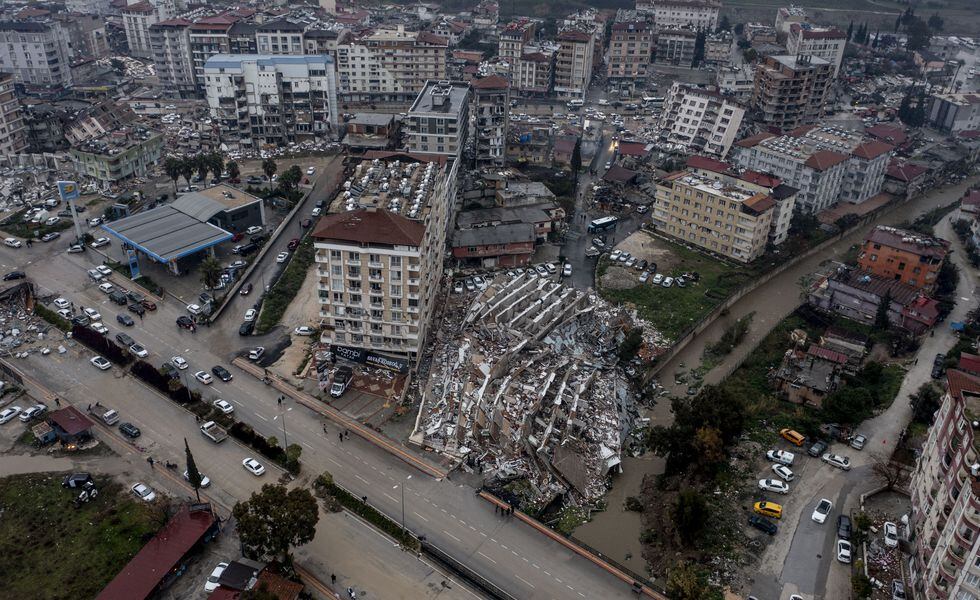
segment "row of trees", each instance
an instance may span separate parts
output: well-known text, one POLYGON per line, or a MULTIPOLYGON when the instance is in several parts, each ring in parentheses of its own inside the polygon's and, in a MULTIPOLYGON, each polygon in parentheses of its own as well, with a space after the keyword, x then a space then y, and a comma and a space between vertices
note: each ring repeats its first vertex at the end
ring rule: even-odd
POLYGON ((164 171, 174 184, 175 190, 179 179, 183 176, 189 187, 192 177, 196 174, 202 180, 206 180, 209 173, 218 178, 223 171, 227 170, 230 179, 238 179, 240 175, 240 169, 237 163, 233 161, 226 164, 220 152, 211 152, 209 153, 201 153, 191 156, 182 157, 168 156, 164 162, 164 171))

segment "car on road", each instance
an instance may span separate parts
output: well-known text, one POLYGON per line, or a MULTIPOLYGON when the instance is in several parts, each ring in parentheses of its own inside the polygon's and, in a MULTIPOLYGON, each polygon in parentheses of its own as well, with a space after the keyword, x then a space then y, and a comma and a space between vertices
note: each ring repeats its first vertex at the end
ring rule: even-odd
POLYGON ((245 296, 249 294, 253 289, 253 284, 251 283, 247 283, 241 287, 240 291, 240 295, 245 296))
POLYGON ((289 256, 289 252, 281 252, 277 254, 276 259, 276 263, 280 263, 278 264, 284 263, 288 260, 289 256))
POLYGON ((170 363, 177 368, 181 370, 185 370, 189 366, 187 362, 183 357, 179 356, 172 356, 170 363))
POLYGON ((142 303, 137 303, 133 303, 128 305, 127 309, 132 312, 140 316, 145 315, 146 309, 142 303))
POLYGON ((315 218, 320 216, 322 211, 322 209, 318 207, 315 208, 311 210, 311 217, 315 218))
POLYGON ((787 466, 792 466, 795 458, 795 455, 789 452, 776 449, 774 449, 767 452, 766 457, 769 461, 778 463, 787 466))
POLYGON ((102 217, 95 217, 88 220, 88 223, 90 227, 95 227, 101 224, 103 221, 102 217))
POLYGON ((109 299, 114 303, 121 305, 126 305, 127 299, 125 293, 121 290, 116 290, 109 293, 109 299))
POLYGON ((794 480, 795 476, 792 470, 784 465, 780 464, 773 464, 772 467, 772 471, 779 477, 786 482, 790 482, 794 480))
POLYGON ((773 518, 780 519, 782 515, 782 506, 773 502, 762 501, 754 503, 753 507, 755 513, 773 518))
POLYGON ((125 326, 129 327, 134 326, 135 322, 129 315, 125 314, 118 314, 116 317, 117 322, 125 326))
POLYGON ((176 319, 176 323, 179 327, 184 329, 193 330, 195 327, 193 320, 186 316, 181 316, 176 319))
POLYGON ((210 385, 213 381, 213 377, 207 372, 202 370, 195 373, 194 376, 199 382, 206 385, 210 385))
POLYGON ((22 247, 22 242, 15 238, 9 237, 4 239, 4 245, 14 248, 18 248, 22 247))
POLYGON ((59 309, 57 312, 58 315, 67 320, 73 320, 73 316, 72 312, 68 309, 59 309))
POLYGON ((473 276, 473 282, 477 289, 482 290, 486 289, 489 284, 489 280, 485 279, 479 275, 473 276))
POLYGON ((23 410, 19 416, 19 420, 24 423, 26 423, 44 414, 47 410, 47 406, 43 404, 35 404, 23 410))
POLYGON ((307 326, 299 326, 294 329, 293 333, 297 335, 304 336, 312 336, 315 332, 314 328, 307 326))
POLYGON ((907 597, 905 591, 905 587, 903 582, 898 580, 893 580, 891 588, 892 600, 906 600, 907 597))
POLYGON ((120 332, 115 336, 117 341, 124 346, 128 347, 136 343, 134 339, 124 332, 120 332))
POLYGON ((63 297, 58 297, 53 302, 54 306, 60 309, 67 309, 71 306, 71 302, 63 297))
MULTIPOLYGON (((198 473, 201 477, 200 486, 201 488, 205 488, 210 486, 210 479, 205 475, 199 471, 198 473)), ((183 473, 183 476, 186 481, 190 481, 189 473, 186 469, 183 473)))
POLYGON ((128 422, 122 422, 118 427, 121 433, 122 433, 128 437, 134 439, 140 437, 141 433, 138 427, 128 422))
POLYGON ((213 406, 219 410, 224 414, 230 414, 234 412, 234 406, 230 403, 220 398, 213 401, 213 406))
POLYGON ((45 220, 44 223, 47 226, 51 226, 55 225, 60 221, 60 217, 56 216, 52 216, 45 220))
POLYGON ((212 571, 208 577, 204 586, 205 592, 210 593, 216 590, 220 586, 219 581, 224 571, 230 564, 225 562, 220 562, 212 571))
POLYGON ((84 245, 79 244, 72 244, 67 248, 67 253, 81 253, 85 251, 84 245))
POLYGON ((261 226, 251 226, 246 229, 245 233, 248 235, 253 235, 257 234, 262 233, 263 229, 261 226))
POLYGON ((9 281, 16 280, 26 278, 26 274, 22 271, 13 271, 6 273, 3 277, 3 281, 9 281))
POLYGON ((245 311, 244 318, 244 322, 251 322, 255 320, 258 314, 256 309, 251 308, 245 311))
POLYGON ((41 237, 41 242, 49 242, 55 240, 61 236, 60 232, 50 232, 41 237))
POLYGON ((777 534, 778 528, 776 524, 759 515, 750 515, 748 518, 749 525, 771 536, 777 534))
POLYGON ((306 173, 309 176, 314 175, 316 171, 316 168, 312 166, 307 168, 306 173))
POLYGON ((760 479, 758 485, 759 489, 783 494, 787 494, 789 491, 789 485, 782 481, 777 479, 760 479))
POLYGON ((297 238, 292 238, 287 244, 287 249, 291 251, 296 249, 299 245, 301 241, 297 238))
POLYGON ((255 459, 250 457, 246 457, 242 462, 244 468, 251 473, 256 476, 260 476, 264 474, 265 470, 264 466, 255 459))
POLYGON ((111 294, 115 290, 115 286, 113 284, 106 282, 99 284, 98 289, 106 294, 111 294))
POLYGON ((571 277, 572 275, 572 265, 569 263, 565 263, 563 266, 562 271, 562 275, 565 277, 571 277))
POLYGON ((200 305, 192 303, 186 306, 186 310, 192 315, 198 316, 202 314, 203 310, 200 305))
POLYGON ((147 502, 151 502, 155 500, 156 496, 153 490, 148 486, 142 483, 136 483, 131 488, 132 493, 138 498, 147 502))
POLYGON ((139 344, 134 344, 128 347, 131 353, 140 358, 145 358, 149 355, 148 351, 144 347, 139 344))
POLYGON ((246 336, 251 335, 254 329, 255 323, 253 322, 244 322, 240 325, 239 332, 239 336, 246 336))
POLYGON ((898 532, 896 524, 892 522, 885 522, 883 526, 883 535, 886 547, 898 547, 898 532))
POLYGON ((216 365, 211 369, 213 374, 224 382, 228 382, 234 379, 232 375, 227 369, 220 365, 216 365))
POLYGON ((852 524, 850 518, 846 515, 842 514, 838 516, 837 523, 837 536, 842 539, 849 540, 852 534, 852 524))
POLYGON ((826 441, 820 440, 816 440, 807 450, 808 454, 813 457, 819 457, 823 455, 829 447, 826 441))
POLYGON ((160 369, 164 375, 169 377, 172 379, 176 379, 180 377, 179 370, 175 367, 169 361, 163 363, 160 369))
POLYGON ((863 450, 867 442, 867 437, 862 434, 857 434, 852 436, 848 444, 853 448, 857 450, 863 450))
POLYGON ((110 245, 110 241, 109 238, 103 237, 99 237, 89 244, 93 248, 98 248, 110 245))
POLYGON ((836 556, 838 561, 844 564, 850 564, 851 562, 852 548, 850 542, 839 538, 836 543, 836 556))
POLYGON ((821 524, 825 523, 827 517, 833 509, 833 503, 828 499, 821 499, 811 515, 811 519, 816 522, 821 524))
POLYGON ((95 321, 101 321, 101 314, 96 310, 92 308, 83 308, 83 312, 90 320, 95 321))
POLYGON ((89 327, 95 331, 103 335, 107 334, 110 330, 104 324, 100 322, 92 323, 89 327))
POLYGON ((86 272, 90 278, 95 281, 100 281, 106 277, 96 269, 91 269, 86 272))
POLYGON ((260 346, 251 349, 248 354, 249 360, 256 361, 260 359, 264 354, 265 348, 260 346))
POLYGON ((826 463, 832 466, 846 471, 850 471, 850 462, 848 457, 843 456, 831 453, 822 454, 821 460, 826 463))
POLYGON ((73 324, 85 326, 89 325, 91 321, 86 315, 82 314, 81 315, 77 315, 71 318, 71 323, 73 324))
POLYGON ((625 263, 629 261, 632 257, 630 253, 628 252, 623 252, 619 255, 618 262, 625 263))
POLYGON ((622 253, 620 250, 614 250, 610 255, 609 257, 610 261, 618 261, 622 253))
POLYGON ((103 357, 99 356, 95 356, 90 359, 90 363, 96 367, 101 370, 107 370, 111 368, 111 364, 108 360, 103 357))
POLYGON ((16 417, 22 412, 22 408, 18 406, 10 406, 1 411, 0 412, 0 424, 4 424, 12 420, 16 417))

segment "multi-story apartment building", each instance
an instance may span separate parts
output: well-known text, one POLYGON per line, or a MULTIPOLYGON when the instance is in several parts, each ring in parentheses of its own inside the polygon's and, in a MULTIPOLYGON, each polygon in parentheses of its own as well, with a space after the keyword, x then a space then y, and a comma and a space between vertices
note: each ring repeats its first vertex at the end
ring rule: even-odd
POLYGON ((278 19, 256 26, 255 35, 257 53, 265 55, 301 55, 305 53, 304 42, 304 33, 305 27, 301 24, 284 19, 278 19))
POLYGON ((472 81, 473 99, 475 123, 476 161, 477 167, 487 166, 502 167, 505 163, 505 153, 510 111, 510 84, 504 77, 494 75, 472 81))
POLYGON ((800 189, 799 206, 803 212, 813 214, 819 212, 840 201, 861 203, 881 192, 893 147, 855 132, 838 127, 827 126, 823 127, 803 127, 783 136, 762 133, 736 142, 733 149, 733 158, 740 167, 773 174, 781 178, 788 184, 800 189))
POLYGON ((745 111, 740 105, 716 92, 700 89, 693 86, 675 82, 668 91, 659 123, 662 141, 685 146, 690 153, 701 154, 722 158, 726 156, 738 133, 745 111))
POLYGON ((832 65, 832 76, 837 77, 847 42, 847 34, 835 28, 817 27, 804 23, 793 23, 790 27, 789 33, 786 41, 787 53, 791 55, 807 55, 814 56, 824 59, 832 65))
MULTIPOLYGON (((212 57, 219 54, 231 54, 230 31, 234 25, 241 20, 237 15, 224 13, 216 16, 199 19, 190 27, 189 36, 191 51, 191 60, 194 71, 194 77, 198 87, 198 92, 203 94, 205 86, 204 71, 206 62, 212 57)), ((252 37, 254 41, 254 32, 252 37)))
POLYGON ((28 144, 26 135, 23 112, 14 90, 14 76, 9 73, 0 73, 0 155, 11 155, 19 153, 25 150, 28 144))
POLYGON ((65 5, 67 11, 73 13, 106 16, 118 12, 118 10, 113 8, 111 0, 66 0, 65 5))
POLYGON ((757 67, 752 101, 762 120, 770 127, 777 127, 787 130, 818 121, 823 114, 833 76, 833 66, 823 58, 806 55, 795 56, 783 55, 766 56, 757 67))
POLYGON ((590 83, 593 69, 594 49, 594 36, 590 33, 574 30, 567 30, 560 33, 557 38, 559 44, 554 71, 554 93, 561 98, 584 98, 590 83))
POLYGON ((265 145, 280 146, 295 142, 328 140, 335 138, 338 122, 337 94, 333 59, 329 56, 241 55, 217 55, 208 60, 204 68, 204 81, 207 102, 213 116, 221 124, 222 143, 243 148, 259 148, 265 145))
POLYGON ((980 129, 980 94, 974 93, 951 93, 947 94, 933 94, 929 99, 926 112, 928 121, 935 127, 945 132, 956 134, 962 131, 980 129))
POLYGON ((656 63, 675 65, 683 67, 691 67, 694 59, 698 32, 690 28, 682 29, 663 29, 658 32, 654 58, 656 63))
POLYGON ((525 47, 531 43, 534 39, 536 23, 526 18, 522 18, 504 25, 498 32, 498 58, 510 64, 512 69, 523 55, 525 47))
POLYGON ((70 57, 75 61, 86 58, 100 58, 109 54, 109 50, 105 19, 95 15, 65 13, 55 14, 55 19, 61 23, 63 29, 68 32, 70 57))
POLYGON ((466 142, 469 124, 469 104, 470 88, 468 84, 460 82, 436 81, 428 81, 418 96, 407 114, 403 128, 406 133, 409 151, 413 153, 435 154, 453 157, 459 157, 466 142))
POLYGON ((950 243, 945 240, 922 235, 915 232, 879 225, 874 228, 864 240, 858 258, 858 266, 861 270, 872 273, 886 279, 891 279, 928 293, 934 289, 940 269, 949 251, 950 243))
POLYGON ((637 0, 635 10, 654 14, 654 24, 657 30, 671 29, 690 27, 697 30, 712 31, 717 28, 718 20, 721 4, 720 0, 637 0))
MULTIPOLYGON (((246 21, 239 21, 230 26, 227 32, 228 42, 228 54, 258 54, 256 34, 259 25, 255 23, 246 21)), ((309 54, 317 54, 313 52, 306 52, 309 54)))
POLYGON ((37 91, 58 91, 71 86, 73 82, 70 67, 70 52, 68 44, 69 37, 58 22, 9 21, 0 23, 0 72, 7 72, 13 74, 15 83, 37 91))
POLYGON ((395 29, 377 29, 368 35, 337 46, 338 91, 346 101, 385 101, 402 102, 416 97, 429 79, 442 80, 446 78, 448 41, 429 32, 406 31, 402 25, 395 29))
POLYGON ((336 60, 338 47, 349 40, 351 33, 347 30, 319 29, 311 29, 304 32, 305 54, 328 55, 332 57, 336 60))
POLYGON ((197 92, 197 83, 193 66, 189 35, 192 22, 186 19, 177 18, 156 23, 149 28, 151 52, 158 78, 168 91, 177 93, 182 97, 194 96, 197 92))
POLYGON ((790 5, 789 7, 782 7, 778 9, 775 21, 775 29, 779 40, 785 40, 789 34, 790 28, 793 24, 803 24, 808 22, 808 17, 804 8, 790 5))
POLYGON ((723 173, 709 173, 696 168, 667 175, 657 181, 655 207, 651 219, 659 231, 725 257, 746 263, 756 259, 764 253, 771 234, 778 201, 776 196, 791 198, 797 192, 793 188, 780 185, 772 189, 723 173))
POLYGON ((430 162, 408 162, 402 154, 396 159, 364 161, 355 166, 353 176, 336 202, 340 211, 322 218, 313 233, 318 284, 319 317, 322 328, 321 340, 342 357, 374 352, 407 358, 414 362, 424 345, 442 273, 443 256, 455 193, 455 181, 458 162, 436 157, 430 162))
POLYGON ((647 79, 653 45, 653 33, 650 24, 642 21, 632 21, 614 23, 611 28, 607 74, 608 79, 613 80, 622 79, 640 81, 647 79))
POLYGON ((122 10, 123 23, 130 55, 135 57, 152 58, 152 53, 149 28, 159 22, 171 19, 174 15, 165 10, 165 5, 155 6, 146 0, 125 6, 122 10))
POLYGON ((70 153, 76 172, 103 185, 112 185, 136 177, 146 177, 150 169, 160 158, 165 138, 160 133, 142 128, 126 128, 111 132, 71 148, 70 153))
POLYGON ((912 475, 910 486, 911 496, 910 530, 914 551, 908 562, 910 583, 916 598, 934 598, 966 600, 980 596, 980 447, 976 425, 980 419, 980 377, 951 368, 946 374, 946 388, 912 475))
POLYGON ((754 72, 751 65, 743 63, 736 66, 719 67, 715 75, 715 82, 719 92, 736 101, 748 104, 751 99, 754 88, 754 72))
POLYGON ((540 97, 547 96, 552 90, 554 82, 554 67, 558 48, 543 46, 525 46, 525 52, 518 61, 516 69, 513 73, 513 89, 522 96, 536 96, 540 97))
POLYGON ((713 65, 727 65, 731 63, 735 46, 734 37, 730 31, 721 31, 714 33, 708 34, 705 39, 705 47, 704 62, 713 65))

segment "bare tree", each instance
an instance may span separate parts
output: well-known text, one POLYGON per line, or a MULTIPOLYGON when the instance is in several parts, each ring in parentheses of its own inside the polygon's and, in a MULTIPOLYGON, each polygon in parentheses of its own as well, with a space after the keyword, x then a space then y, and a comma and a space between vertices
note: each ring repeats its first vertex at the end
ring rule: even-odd
POLYGON ((907 480, 907 467, 904 465, 891 459, 883 454, 877 453, 872 453, 872 459, 871 470, 875 477, 890 490, 907 480))

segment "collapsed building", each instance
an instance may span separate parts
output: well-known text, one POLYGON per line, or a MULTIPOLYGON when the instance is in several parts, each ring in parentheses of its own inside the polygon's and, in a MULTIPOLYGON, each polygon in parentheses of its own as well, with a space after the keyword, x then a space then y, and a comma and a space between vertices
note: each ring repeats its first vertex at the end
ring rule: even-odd
POLYGON ((422 387, 423 398, 411 441, 479 471, 489 486, 498 488, 511 481, 524 480, 525 500, 544 506, 562 495, 577 503, 592 503, 605 494, 608 476, 620 470, 621 454, 627 450, 638 414, 628 376, 619 365, 619 348, 632 330, 643 331, 639 354, 652 357, 664 352, 669 343, 655 330, 626 309, 613 306, 596 295, 525 273, 499 276, 466 307, 467 295, 458 310, 447 310, 442 336, 434 351, 428 380, 422 387))

